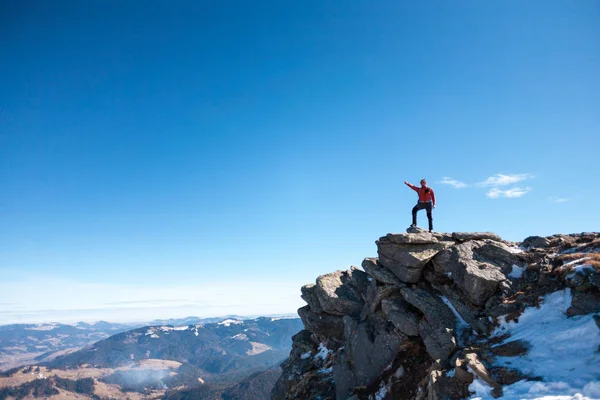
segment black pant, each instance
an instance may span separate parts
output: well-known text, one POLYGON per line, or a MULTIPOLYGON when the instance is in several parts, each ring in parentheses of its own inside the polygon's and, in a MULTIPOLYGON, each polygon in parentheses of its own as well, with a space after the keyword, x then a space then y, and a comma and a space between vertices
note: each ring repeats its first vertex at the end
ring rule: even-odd
POLYGON ((429 231, 433 230, 432 206, 432 202, 418 202, 414 208, 412 210, 412 221, 413 225, 417 226, 417 212, 420 210, 424 209, 426 210, 429 223, 429 231))

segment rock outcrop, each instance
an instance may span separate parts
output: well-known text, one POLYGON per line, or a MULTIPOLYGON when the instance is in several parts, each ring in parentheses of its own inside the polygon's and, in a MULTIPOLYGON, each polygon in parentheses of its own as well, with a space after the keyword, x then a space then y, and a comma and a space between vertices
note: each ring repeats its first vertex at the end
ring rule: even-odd
POLYGON ((354 267, 347 271, 338 271, 317 277, 316 283, 302 286, 302 297, 308 305, 297 310, 306 329, 294 336, 290 357, 282 365, 282 374, 272 393, 272 399, 456 399, 470 397, 468 386, 475 378, 491 386, 491 396, 502 396, 502 386, 528 377, 513 369, 490 367, 493 357, 516 357, 527 353, 531 346, 527 341, 518 340, 501 343, 489 335, 501 321, 516 320, 526 307, 537 306, 544 295, 568 288, 574 293, 568 315, 572 316, 600 312, 600 234, 558 235, 544 238, 531 236, 523 243, 508 242, 491 232, 431 233, 413 229, 403 234, 389 234, 376 241, 378 258, 364 258, 362 271, 354 267), (588 260, 585 268, 576 268, 579 260, 588 260))

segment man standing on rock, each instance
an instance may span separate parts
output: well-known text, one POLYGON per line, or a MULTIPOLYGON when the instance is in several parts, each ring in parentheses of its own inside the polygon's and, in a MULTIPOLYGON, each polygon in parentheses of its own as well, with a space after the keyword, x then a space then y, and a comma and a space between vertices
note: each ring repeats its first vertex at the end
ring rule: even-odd
POLYGON ((413 185, 406 181, 404 181, 405 184, 418 193, 418 202, 412 210, 412 223, 411 227, 417 227, 417 211, 424 209, 426 210, 429 223, 429 229, 430 233, 433 229, 432 209, 436 207, 436 202, 434 192, 432 188, 428 187, 425 178, 420 181, 421 186, 420 188, 413 185))

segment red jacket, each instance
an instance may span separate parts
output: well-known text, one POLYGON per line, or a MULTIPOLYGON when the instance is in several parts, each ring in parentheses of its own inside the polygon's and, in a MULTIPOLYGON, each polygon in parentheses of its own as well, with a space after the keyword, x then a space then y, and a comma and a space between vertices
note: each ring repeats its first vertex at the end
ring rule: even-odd
POLYGON ((417 192, 419 197, 419 202, 432 202, 433 206, 437 205, 436 204, 435 195, 433 189, 428 187, 424 188, 420 187, 417 187, 411 184, 407 184, 409 187, 417 192))

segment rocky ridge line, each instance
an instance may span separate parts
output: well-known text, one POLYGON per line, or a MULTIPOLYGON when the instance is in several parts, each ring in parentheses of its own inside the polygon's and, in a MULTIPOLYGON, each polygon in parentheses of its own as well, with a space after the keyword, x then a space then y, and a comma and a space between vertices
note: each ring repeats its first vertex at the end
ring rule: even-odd
POLYGON ((364 258, 362 270, 355 267, 319 276, 315 283, 303 286, 300 292, 307 305, 297 310, 306 328, 294 336, 290 357, 281 365, 282 373, 272 393, 273 400, 296 399, 458 399, 469 397, 468 386, 476 375, 494 388, 491 395, 502 396, 502 387, 527 377, 518 371, 505 368, 490 368, 494 355, 515 356, 528 352, 528 343, 516 341, 491 349, 498 340, 490 337, 501 316, 506 320, 517 319, 526 307, 537 305, 543 295, 569 287, 574 294, 568 316, 600 312, 600 234, 594 233, 527 238, 521 243, 507 242, 494 233, 429 233, 416 228, 402 234, 389 234, 376 241, 378 258, 364 258), (571 264, 582 254, 590 255, 592 267, 581 273, 569 274, 571 264))

